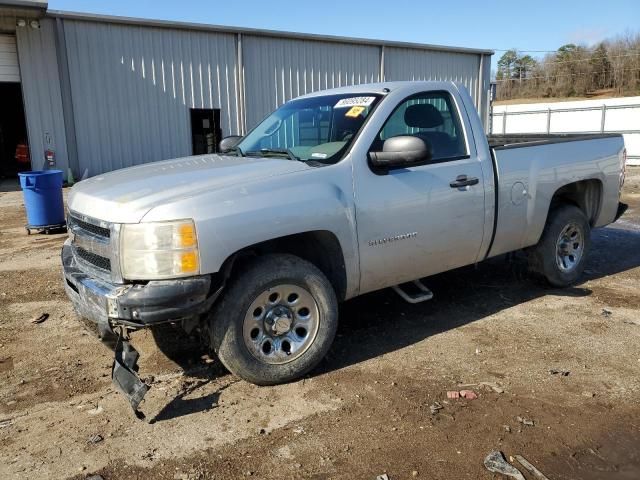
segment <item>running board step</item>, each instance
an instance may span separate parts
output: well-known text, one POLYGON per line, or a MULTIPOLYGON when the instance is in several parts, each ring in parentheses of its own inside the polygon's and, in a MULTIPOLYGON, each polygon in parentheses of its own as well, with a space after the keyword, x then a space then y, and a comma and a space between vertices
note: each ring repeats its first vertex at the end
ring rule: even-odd
POLYGON ((392 286, 391 288, 402 298, 408 303, 415 304, 430 300, 433 298, 433 292, 429 289, 419 280, 416 280, 411 282, 405 283, 401 285, 392 286), (410 293, 405 290, 402 286, 408 286, 413 285, 417 290, 416 292, 410 293))

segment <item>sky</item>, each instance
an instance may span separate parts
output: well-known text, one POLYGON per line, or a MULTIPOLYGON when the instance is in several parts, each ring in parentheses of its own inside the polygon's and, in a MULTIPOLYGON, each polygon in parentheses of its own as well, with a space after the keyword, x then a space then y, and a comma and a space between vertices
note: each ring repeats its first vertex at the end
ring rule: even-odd
MULTIPOLYGON (((604 39, 627 33, 640 33, 640 0, 586 0, 578 1, 556 0, 521 1, 459 0, 455 1, 403 0, 383 0, 353 1, 319 0, 308 2, 285 0, 207 0, 111 0, 107 2, 94 0, 49 0, 49 9, 103 14, 289 31, 490 49, 496 50, 493 60, 493 69, 503 50, 514 48, 524 51, 540 50, 547 51, 554 50, 566 43, 578 43, 590 46, 604 39)), ((533 57, 545 54, 532 52, 533 57)))

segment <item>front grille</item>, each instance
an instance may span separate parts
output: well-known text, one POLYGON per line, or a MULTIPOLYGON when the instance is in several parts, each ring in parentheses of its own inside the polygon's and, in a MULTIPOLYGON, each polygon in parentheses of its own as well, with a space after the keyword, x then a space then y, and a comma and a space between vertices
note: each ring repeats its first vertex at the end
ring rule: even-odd
POLYGON ((89 223, 82 220, 72 215, 69 216, 70 223, 76 225, 82 229, 87 231, 95 235, 106 238, 110 238, 110 229, 89 223))
POLYGON ((114 248, 118 243, 118 230, 112 225, 103 221, 80 215, 70 211, 68 217, 68 223, 70 231, 71 242, 74 254, 80 265, 89 274, 109 281, 119 278, 119 269, 117 263, 111 264, 114 257, 114 248), (115 273, 111 270, 115 267, 115 273))
POLYGON ((76 247, 75 250, 78 257, 94 266, 103 270, 110 271, 111 269, 111 264, 110 259, 104 257, 90 252, 80 247, 76 247))

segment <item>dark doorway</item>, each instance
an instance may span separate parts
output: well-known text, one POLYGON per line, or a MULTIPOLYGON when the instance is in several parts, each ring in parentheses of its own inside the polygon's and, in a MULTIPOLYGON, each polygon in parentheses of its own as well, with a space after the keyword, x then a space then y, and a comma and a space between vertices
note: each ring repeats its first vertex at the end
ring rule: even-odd
POLYGON ((26 126, 21 87, 19 83, 8 83, 0 82, 0 89, 0 142, 0 178, 8 178, 15 177, 18 171, 26 171, 30 169, 30 161, 26 126))
POLYGON ((190 109, 192 137, 192 146, 193 154, 197 155, 217 152, 218 144, 222 137, 222 132, 220 126, 220 109, 190 109))

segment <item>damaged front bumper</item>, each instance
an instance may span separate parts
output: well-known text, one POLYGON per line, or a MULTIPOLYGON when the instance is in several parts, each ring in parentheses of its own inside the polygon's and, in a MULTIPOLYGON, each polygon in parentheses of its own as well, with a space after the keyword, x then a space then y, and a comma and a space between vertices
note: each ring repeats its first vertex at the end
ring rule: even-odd
POLYGON ((123 326, 129 329, 139 329, 163 323, 185 320, 198 316, 208 310, 212 304, 211 291, 211 276, 204 275, 172 280, 150 281, 143 284, 117 284, 108 282, 88 273, 80 267, 73 253, 70 243, 66 241, 62 251, 62 260, 65 289, 77 312, 82 316, 96 323, 101 334, 113 333, 113 327, 123 326))
POLYGON ((100 337, 104 339, 118 337, 115 349, 115 358, 112 371, 112 380, 121 392, 126 396, 138 416, 137 408, 149 387, 142 382, 137 373, 137 365, 138 353, 129 342, 127 332, 168 322, 181 322, 197 320, 199 316, 209 310, 219 292, 211 292, 211 277, 207 275, 172 280, 152 281, 142 284, 119 284, 111 283, 88 273, 82 269, 74 255, 71 243, 66 241, 62 250, 63 273, 65 290, 77 313, 97 325, 100 337))
POLYGON ((134 412, 138 418, 144 418, 144 416, 138 409, 140 403, 151 386, 142 381, 138 375, 138 368, 137 361, 140 355, 131 344, 126 336, 126 332, 120 331, 115 348, 115 355, 114 362, 112 366, 112 381, 118 389, 128 400, 134 412))

